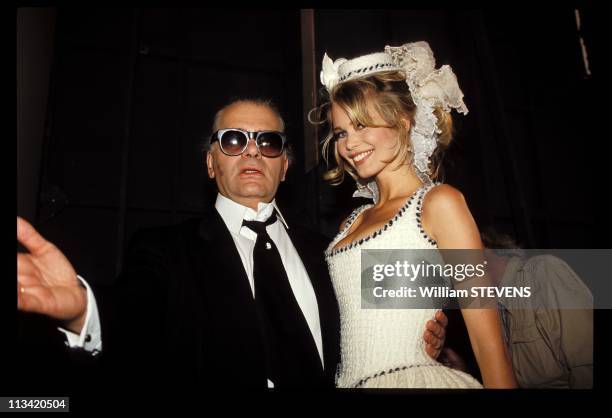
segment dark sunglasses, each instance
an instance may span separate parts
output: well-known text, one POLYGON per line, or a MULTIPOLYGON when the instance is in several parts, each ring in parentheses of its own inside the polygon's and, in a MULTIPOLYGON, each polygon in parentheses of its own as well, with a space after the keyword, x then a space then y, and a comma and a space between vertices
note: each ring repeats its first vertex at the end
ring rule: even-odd
POLYGON ((254 132, 241 130, 236 128, 220 129, 213 133, 211 139, 211 144, 218 140, 222 152, 227 155, 232 156, 237 156, 242 154, 247 147, 249 139, 254 139, 257 147, 259 151, 263 156, 272 158, 280 156, 284 150, 287 138, 284 133, 276 131, 258 131, 254 132))

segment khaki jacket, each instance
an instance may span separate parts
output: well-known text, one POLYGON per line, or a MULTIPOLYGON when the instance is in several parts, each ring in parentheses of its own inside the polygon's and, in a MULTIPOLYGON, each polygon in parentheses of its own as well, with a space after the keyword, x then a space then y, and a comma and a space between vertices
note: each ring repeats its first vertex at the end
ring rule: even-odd
POLYGON ((562 301, 566 298, 584 298, 585 303, 578 306, 592 306, 592 294, 572 269, 562 259, 549 255, 533 257, 525 261, 519 258, 511 258, 502 279, 502 286, 530 286, 535 299, 530 302, 532 306, 524 306, 525 302, 519 299, 506 299, 501 301, 506 310, 505 315, 505 325, 514 369, 518 384, 523 388, 593 388, 593 309, 555 309, 552 301, 562 301))

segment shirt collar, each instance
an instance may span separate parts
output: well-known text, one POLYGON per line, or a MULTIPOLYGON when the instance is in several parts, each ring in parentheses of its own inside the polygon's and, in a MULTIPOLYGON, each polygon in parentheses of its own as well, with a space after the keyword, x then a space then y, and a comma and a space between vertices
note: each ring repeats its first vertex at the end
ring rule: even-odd
POLYGON ((269 203, 260 202, 258 205, 258 212, 254 211, 252 208, 244 206, 218 193, 215 204, 215 208, 221 216, 229 230, 233 233, 239 234, 243 220, 255 220, 263 222, 271 216, 274 210, 276 210, 278 217, 287 229, 289 228, 278 207, 274 199, 269 203))

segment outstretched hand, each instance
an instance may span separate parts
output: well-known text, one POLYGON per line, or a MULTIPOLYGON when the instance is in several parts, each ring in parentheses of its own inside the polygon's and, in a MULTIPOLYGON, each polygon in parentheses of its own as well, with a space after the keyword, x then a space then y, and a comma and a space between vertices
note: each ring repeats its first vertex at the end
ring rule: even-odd
POLYGON ((58 248, 50 242, 46 240, 24 219, 17 217, 17 239, 30 253, 17 253, 17 281, 18 309, 27 312, 39 313, 61 321, 64 327, 76 333, 80 333, 85 319, 87 303, 87 297, 86 290, 80 285, 76 272, 70 262, 58 248))
POLYGON ((446 335, 446 328, 448 324, 448 319, 442 310, 438 310, 435 315, 435 320, 429 320, 426 324, 426 330, 423 336, 423 338, 426 343, 425 349, 427 353, 432 359, 436 360, 443 349, 446 335))

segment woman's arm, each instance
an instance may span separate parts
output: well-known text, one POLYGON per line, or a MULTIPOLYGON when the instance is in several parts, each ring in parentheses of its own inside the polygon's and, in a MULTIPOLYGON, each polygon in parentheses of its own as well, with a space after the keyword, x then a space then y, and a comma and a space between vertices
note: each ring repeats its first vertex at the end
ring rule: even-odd
MULTIPOLYGON (((462 194, 453 187, 444 184, 435 187, 426 195, 422 212, 422 223, 424 228, 436 241, 440 249, 483 249, 478 229, 462 194)), ((484 386, 488 388, 515 388, 517 385, 503 338, 501 321, 497 309, 462 309, 462 314, 464 318, 473 350, 482 375, 484 386)))

